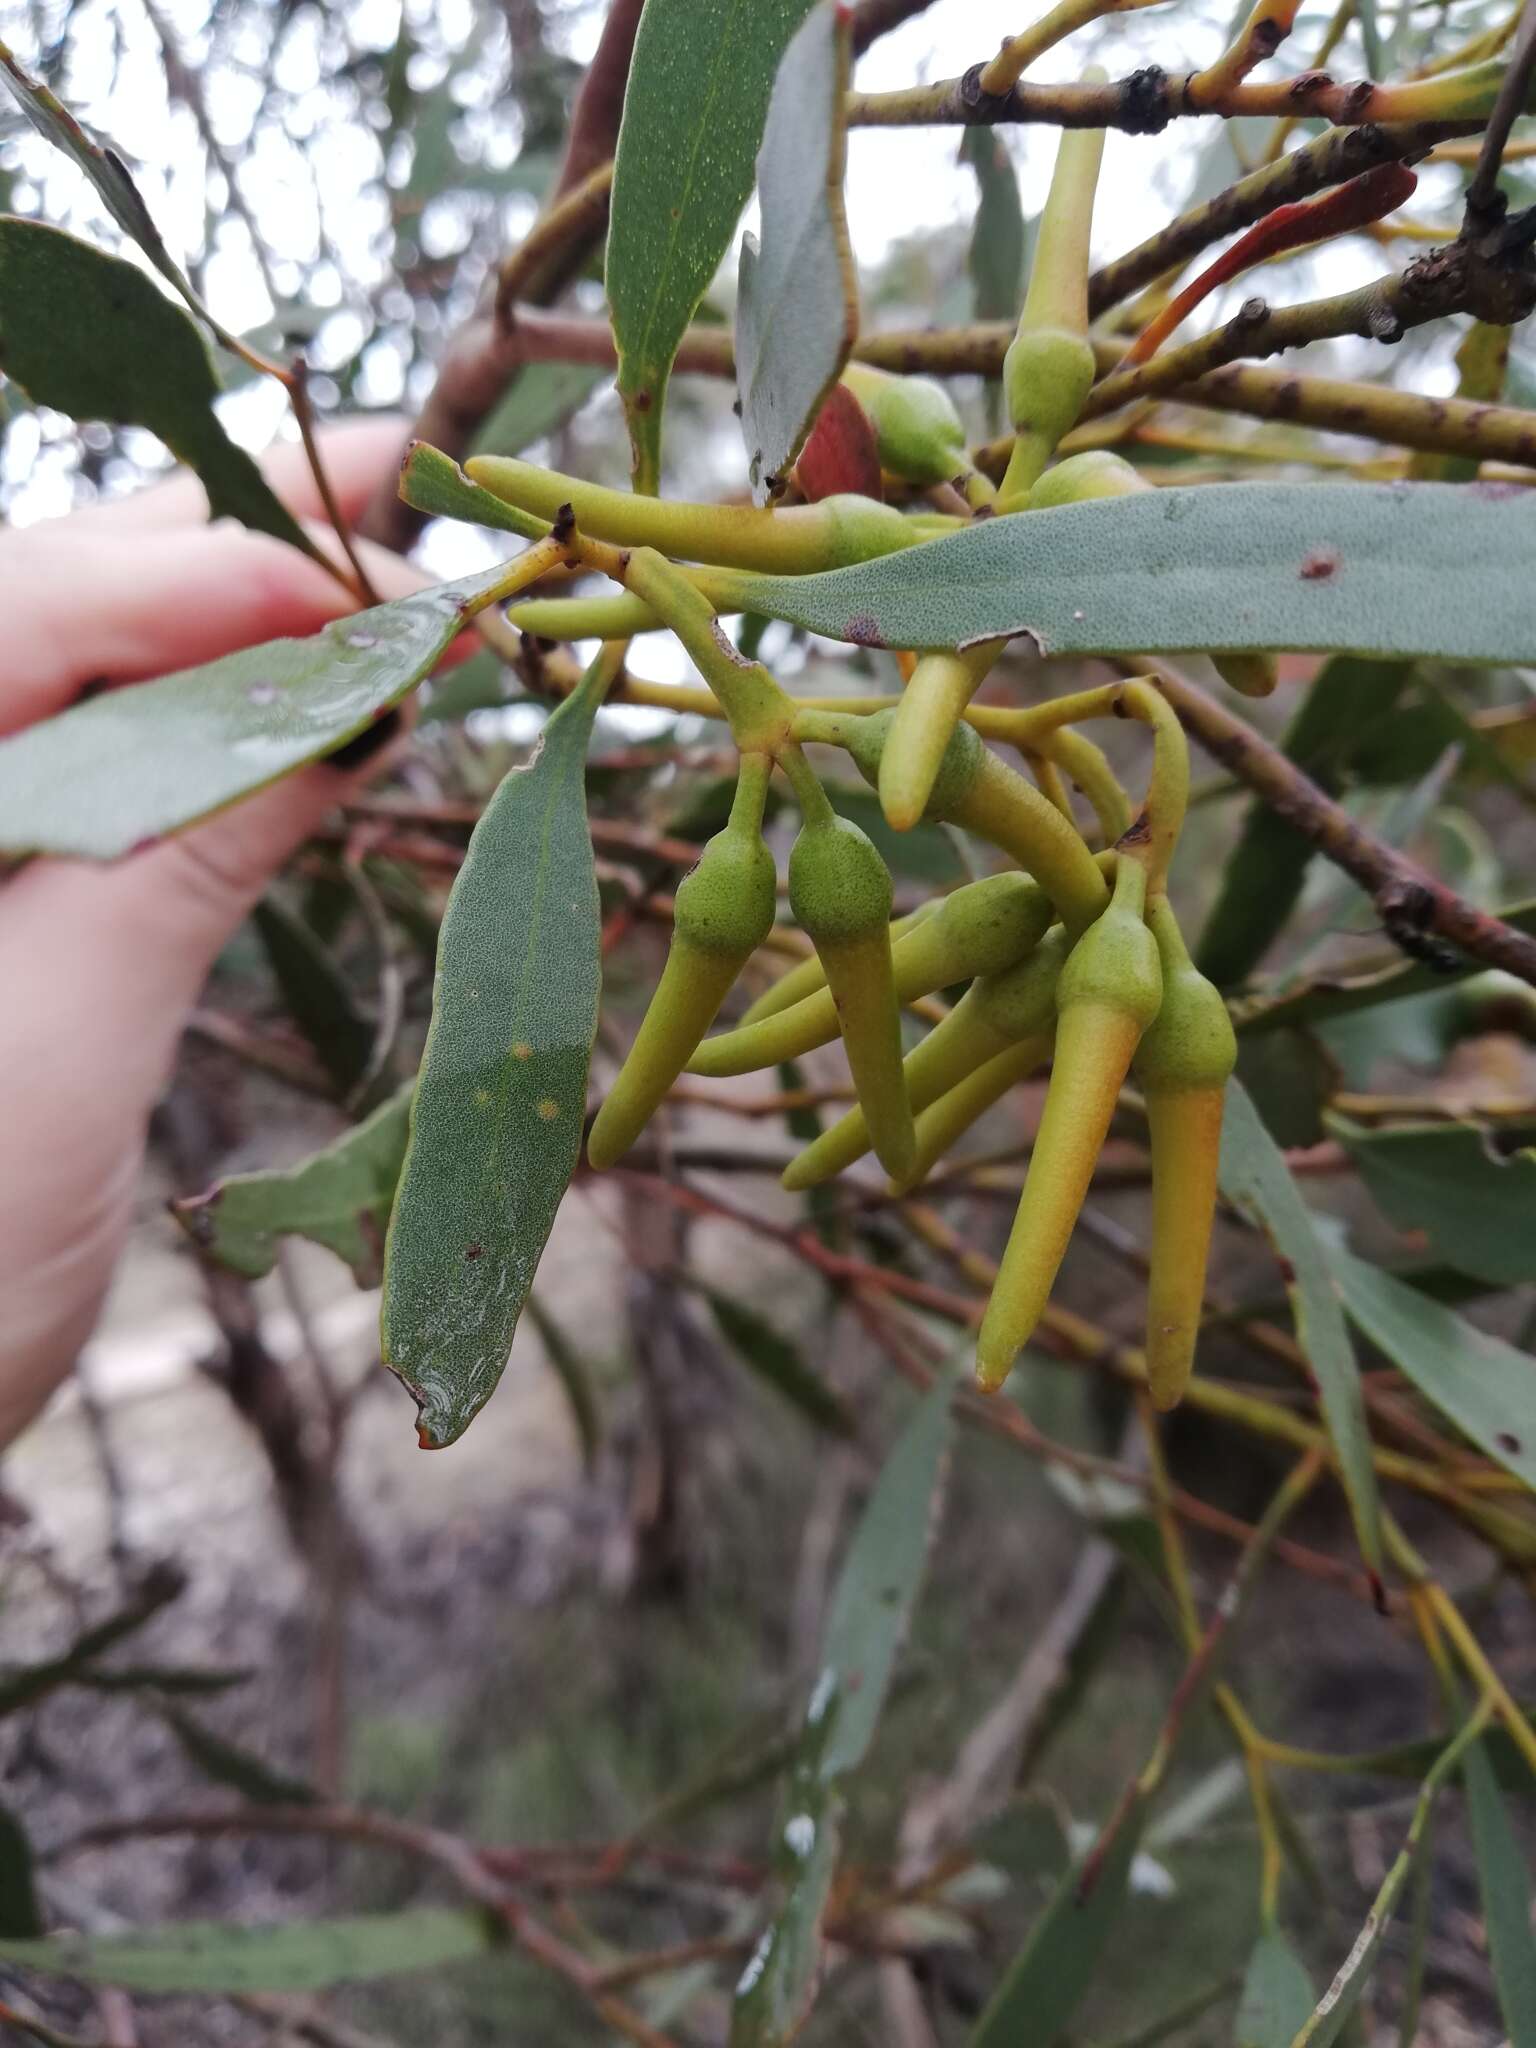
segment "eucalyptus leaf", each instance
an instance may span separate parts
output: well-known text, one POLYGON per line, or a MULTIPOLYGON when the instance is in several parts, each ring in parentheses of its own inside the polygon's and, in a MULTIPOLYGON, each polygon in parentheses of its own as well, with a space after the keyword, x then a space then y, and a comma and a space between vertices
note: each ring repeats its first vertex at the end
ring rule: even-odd
POLYGON ((427 516, 448 518, 511 532, 531 541, 541 538, 549 531, 547 523, 510 505, 470 479, 454 460, 424 441, 411 442, 401 468, 399 494, 403 502, 427 516))
POLYGON ((1023 299, 1027 230, 1021 203, 1017 173, 1003 135, 992 126, 976 125, 963 130, 959 154, 975 175, 980 193, 966 262, 973 289, 973 314, 976 320, 1015 320, 1023 299))
POLYGON ((508 386, 506 393, 479 428, 470 452, 476 455, 519 455, 531 444, 554 433, 567 423, 610 374, 606 369, 580 364, 549 362, 525 364, 508 386))
POLYGON ((641 488, 654 489, 659 469, 662 419, 670 368, 684 332, 724 256, 753 185, 755 160, 780 59, 813 0, 647 0, 636 36, 616 153, 605 281, 619 363, 618 378, 641 488))
POLYGON ((372 1055, 375 1035, 334 955, 307 923, 271 892, 252 911, 252 920, 290 1018, 313 1049, 339 1094, 346 1096, 366 1074, 372 1055))
POLYGON ((184 1708, 164 1701, 158 1705, 159 1715, 189 1761, 211 1782, 226 1787, 256 1805, 303 1805, 315 1803, 317 1795, 306 1782, 275 1769, 249 1749, 216 1733, 184 1708))
POLYGON ((43 1925, 35 1888, 32 1850, 26 1830, 6 1805, 0 1803, 0 1939, 26 1939, 42 1935, 43 1925))
POLYGON ((339 619, 309 639, 277 639, 149 682, 98 693, 0 743, 0 852, 115 859, 190 824, 331 751, 368 727, 430 672, 474 615, 491 601, 507 570, 500 566, 339 619))
POLYGON ((1340 650, 1381 656, 1423 654, 1470 662, 1521 662, 1536 659, 1536 613, 1527 601, 1525 577, 1536 546, 1536 497, 1443 485, 1233 483, 1181 487, 1020 513, 981 522, 875 560, 812 575, 775 577, 735 571, 718 578, 722 599, 837 639, 902 648, 954 648, 1000 636, 1024 636, 1049 657, 1188 650, 1340 650))
POLYGON ((1335 1113, 1326 1120, 1329 1133, 1345 1145, 1376 1202, 1399 1229, 1424 1234, 1435 1257, 1494 1286, 1505 1287, 1536 1279, 1536 1148, 1527 1147, 1506 1158, 1493 1154, 1481 1129, 1456 1122, 1413 1123, 1370 1129, 1335 1113))
POLYGON ((1122 1814, 1107 1856, 1091 1871, 1079 1860, 1059 1879, 1048 1904, 1002 1978, 969 2039, 968 2048, 1014 2048, 1026 2041, 1034 2048, 1048 2048, 1059 2039, 1099 1969, 1104 1950, 1128 1898, 1130 1875, 1147 1817, 1148 1800, 1138 1791, 1122 1814))
POLYGON ((1327 1253, 1350 1320, 1402 1371, 1427 1400, 1491 1458, 1521 1478, 1527 1486, 1536 1487, 1536 1362, 1395 1277, 1332 1245, 1327 1253))
POLYGON ((1316 1380, 1324 1419, 1339 1461, 1339 1468, 1363 1556, 1374 1571, 1382 1569, 1379 1502, 1357 1363, 1328 1266, 1305 1204, 1281 1154, 1240 1082, 1227 1084, 1218 1181, 1223 1195, 1263 1230, 1280 1258, 1300 1340, 1316 1380))
POLYGON ((1531 1923, 1531 1883, 1529 1867, 1516 1837, 1484 1739, 1469 1746, 1462 1761, 1462 1777, 1482 1900, 1487 1943, 1509 2048, 1536 2048, 1536 1942, 1531 1923))
POLYGON ((819 1669, 798 1743, 773 1857, 783 1902, 736 1985, 729 2048, 781 2048, 794 2039, 810 2010, 820 1966, 820 1927, 835 1872, 840 1814, 836 1783, 865 1757, 883 1706, 898 1649, 921 1585, 952 1428, 953 1374, 942 1369, 893 1446, 859 1521, 830 1602, 819 1669))
POLYGON ((600 984, 598 895, 585 806, 585 755, 607 674, 599 662, 550 718, 532 762, 506 777, 482 814, 450 897, 439 940, 432 1019, 412 1109, 409 1143, 387 1243, 381 1333, 383 1357, 417 1399, 422 1444, 441 1448, 462 1433, 501 1377, 525 1299, 580 1149, 589 1059, 596 1030, 600 984))
POLYGON ((548 1361, 564 1391, 578 1435, 584 1467, 591 1472, 604 1439, 601 1408, 588 1365, 555 1317, 546 1309, 536 1293, 529 1292, 524 1310, 536 1329, 548 1361))
POLYGON ((376 1286, 381 1278, 384 1237, 406 1148, 411 1082, 335 1142, 291 1169, 261 1171, 225 1178, 204 1194, 175 1200, 171 1206, 178 1221, 212 1259, 250 1278, 260 1278, 273 1268, 281 1236, 300 1235, 332 1251, 349 1266, 359 1286, 376 1286))
POLYGON ((128 1934, 64 1934, 41 1939, 0 1941, 0 1961, 19 1969, 154 1995, 185 1993, 319 1992, 344 1983, 373 1980, 464 1960, 495 1946, 498 1934, 490 1916, 473 1910, 423 1909, 246 1927, 217 1922, 188 1921, 128 1934))
POLYGON ((189 314, 170 300, 142 269, 44 222, 0 217, 0 368, 36 402, 78 419, 146 428, 198 474, 208 495, 211 518, 231 517, 324 560, 302 527, 278 500, 251 454, 230 439, 212 406, 220 388, 206 344, 189 314))
POLYGON ((1315 1996, 1307 1970, 1279 1928, 1271 1925, 1260 1935, 1252 1950, 1245 1975, 1235 2027, 1235 2048, 1289 2048, 1295 2035, 1311 2014, 1315 1996))
POLYGON ((761 214, 761 242, 746 236, 740 258, 735 343, 740 412, 754 502, 765 505, 782 485, 824 400, 847 360, 859 326, 858 294, 843 199, 845 113, 852 17, 832 0, 819 0, 788 45, 772 92, 757 167, 761 214))

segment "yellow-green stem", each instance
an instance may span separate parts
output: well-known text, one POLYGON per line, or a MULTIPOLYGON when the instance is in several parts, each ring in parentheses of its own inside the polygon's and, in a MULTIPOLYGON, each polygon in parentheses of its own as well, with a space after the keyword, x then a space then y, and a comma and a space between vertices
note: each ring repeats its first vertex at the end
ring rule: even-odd
POLYGON ((948 744, 975 691, 987 677, 1007 643, 992 640, 958 652, 932 651, 922 655, 905 687, 884 744, 879 773, 879 795, 886 820, 896 831, 909 831, 921 821, 948 744))

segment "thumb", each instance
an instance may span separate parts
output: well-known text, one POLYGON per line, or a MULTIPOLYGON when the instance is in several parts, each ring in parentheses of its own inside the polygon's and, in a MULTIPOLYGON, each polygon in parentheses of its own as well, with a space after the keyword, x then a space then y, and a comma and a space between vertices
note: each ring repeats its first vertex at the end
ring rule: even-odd
POLYGON ((316 765, 190 831, 110 867, 60 860, 35 861, 0 889, 0 984, 7 992, 0 1102, 8 1171, 0 1180, 0 1445, 23 1426, 69 1369, 96 1316, 131 1222, 148 1119, 171 1067, 186 1015, 219 951, 244 919, 272 873, 362 776, 316 765))

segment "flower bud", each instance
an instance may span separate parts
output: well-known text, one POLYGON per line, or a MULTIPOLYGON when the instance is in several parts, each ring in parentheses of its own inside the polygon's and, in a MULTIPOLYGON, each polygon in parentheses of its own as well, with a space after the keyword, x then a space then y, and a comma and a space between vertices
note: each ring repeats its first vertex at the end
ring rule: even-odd
POLYGON ((761 769, 744 767, 731 822, 707 843, 698 863, 676 891, 672 939, 662 977, 628 1055, 593 1124, 588 1141, 588 1161, 596 1169, 611 1165, 632 1146, 704 1035, 744 964, 771 931, 777 907, 774 861, 760 833, 762 798, 767 778, 765 757, 752 757, 765 763, 761 769))
POLYGON ((912 1116, 903 1079, 899 1007, 895 990, 889 929, 893 885, 883 859, 862 829, 827 809, 824 815, 809 817, 792 847, 789 868, 790 905, 795 918, 812 941, 825 969, 858 1100, 867 1120, 874 1148, 888 1172, 901 1173, 910 1165, 914 1147, 912 1116))
POLYGON ((898 375, 861 363, 849 363, 839 379, 857 399, 873 426, 881 465, 892 474, 921 487, 951 481, 970 467, 964 426, 945 388, 928 377, 898 375))
POLYGON ((1135 1054, 1134 1069, 1145 1096, 1151 1148, 1153 1209, 1146 1346, 1147 1370, 1153 1402, 1161 1409, 1172 1408, 1181 1397, 1192 1369, 1203 1305, 1204 1282, 1214 1215, 1225 1088, 1236 1060, 1236 1043, 1227 1008, 1215 986, 1193 966, 1170 905, 1161 897, 1149 909, 1147 920, 1159 952, 1163 984, 1163 1004, 1135 1054))
POLYGON ((1122 857, 1117 863, 1114 895, 1109 907, 1075 945, 1061 973, 1057 991, 1057 1024, 1052 1075, 1023 1193, 978 1339, 978 1378, 989 1391, 1002 1385, 1045 1307, 1111 1121, 1122 1084, 1140 1038, 1157 1013, 1161 997, 1161 970, 1157 945, 1142 919, 1146 876, 1138 862, 1122 857))

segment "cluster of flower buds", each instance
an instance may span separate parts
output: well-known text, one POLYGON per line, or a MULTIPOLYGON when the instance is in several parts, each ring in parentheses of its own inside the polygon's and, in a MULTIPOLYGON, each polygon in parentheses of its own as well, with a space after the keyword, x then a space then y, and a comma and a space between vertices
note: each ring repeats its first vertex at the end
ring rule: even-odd
MULTIPOLYGON (((1006 518, 1147 489, 1137 470, 1107 448, 1057 455, 1093 381, 1086 289, 1088 231, 1103 136, 1079 131, 1064 136, 1023 311, 1002 380, 1016 438, 999 488, 971 469, 960 421, 944 391, 929 381, 853 365, 828 404, 836 426, 806 470, 836 482, 834 446, 857 440, 866 490, 803 488, 803 502, 771 508, 703 506, 605 490, 513 460, 473 460, 469 475, 528 520, 560 523, 575 561, 623 586, 618 595, 523 599, 510 615, 527 633, 614 640, 665 627, 680 638, 730 727, 742 763, 730 818, 678 890, 670 952, 651 1006, 589 1133, 591 1165, 608 1167, 633 1144, 680 1073, 723 1077, 775 1066, 840 1040, 857 1104, 786 1169, 789 1189, 811 1188, 873 1152, 897 1193, 915 1188, 967 1130, 1016 1083, 1050 1070, 1027 1176, 978 1339, 978 1377, 999 1388, 1044 1311, 1127 1081, 1144 1104, 1152 1160, 1153 1218, 1146 1361, 1154 1401, 1176 1402, 1192 1366, 1214 1208, 1223 1096, 1236 1048, 1223 1000, 1190 962, 1165 886, 1188 795, 1184 734, 1153 680, 1125 679, 1018 711, 972 704, 1005 643, 909 650, 896 702, 800 703, 724 635, 720 614, 750 610, 754 576, 832 570, 913 545, 965 523, 958 505, 1006 518), (835 810, 804 749, 843 748, 898 831, 936 820, 959 828, 1012 863, 894 921, 892 876, 871 837, 835 810), (721 1007, 776 923, 777 873, 762 827, 774 770, 786 776, 803 818, 787 862, 789 911, 814 948, 723 1033, 709 1035, 721 1007), (1082 723, 1110 716, 1140 721, 1153 741, 1146 796, 1134 808, 1082 723), (941 1021, 904 1052, 904 1008, 963 986, 941 1021), (1069 779, 1088 797, 1103 838, 1091 848, 1065 790, 1069 779), (1014 747, 1031 773, 1020 773, 989 741, 1014 747), (884 502, 894 481, 910 507, 884 502)), ((1230 679, 1251 691, 1273 680, 1267 657, 1243 657, 1230 679)))

